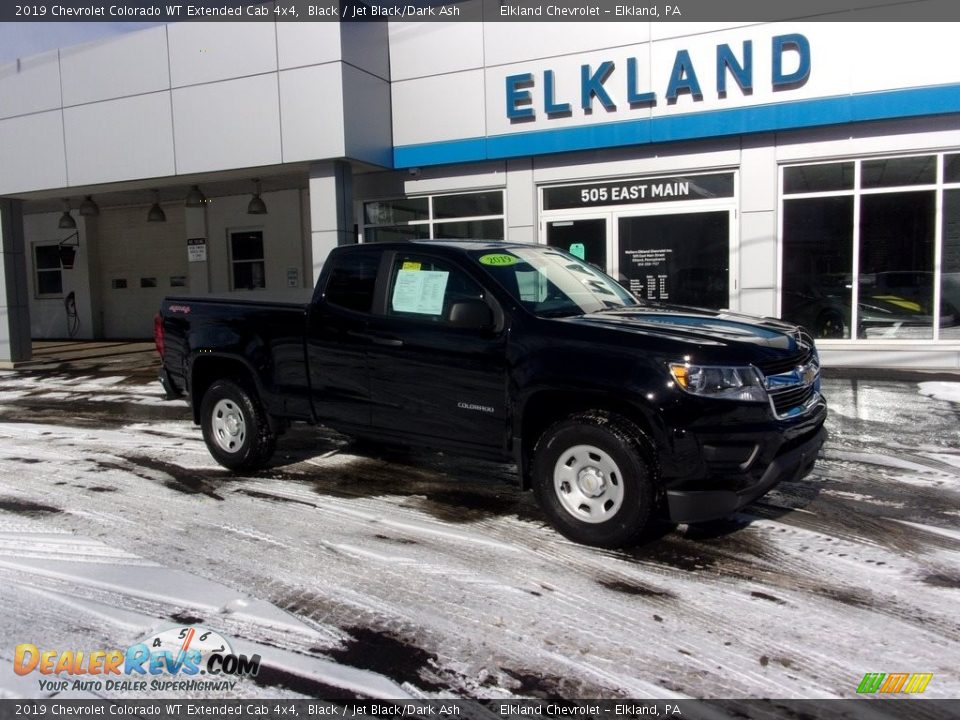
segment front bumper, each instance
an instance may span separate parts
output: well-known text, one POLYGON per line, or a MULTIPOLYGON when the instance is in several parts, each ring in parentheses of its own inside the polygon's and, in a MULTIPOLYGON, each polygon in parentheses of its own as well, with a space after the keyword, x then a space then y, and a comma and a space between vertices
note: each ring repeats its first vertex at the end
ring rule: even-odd
POLYGON ((701 522, 725 517, 762 496, 780 482, 801 479, 811 470, 827 435, 822 425, 801 443, 774 457, 760 478, 737 490, 697 490, 667 489, 666 494, 666 508, 669 519, 674 522, 682 523, 701 522))

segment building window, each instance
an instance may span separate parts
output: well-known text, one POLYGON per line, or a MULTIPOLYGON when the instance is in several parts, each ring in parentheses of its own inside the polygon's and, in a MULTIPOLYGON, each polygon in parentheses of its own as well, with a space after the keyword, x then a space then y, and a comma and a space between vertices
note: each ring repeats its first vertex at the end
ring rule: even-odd
POLYGON ((956 154, 855 160, 783 167, 781 209, 782 231, 781 317, 806 326, 816 337, 873 340, 908 339, 954 339, 960 337, 960 176, 956 154))
POLYGON ((263 231, 256 231, 230 232, 231 289, 237 290, 265 288, 265 266, 263 240, 263 231))
POLYGON ((503 190, 487 191, 372 201, 364 204, 364 242, 386 242, 433 238, 502 240, 504 236, 503 199, 503 190))
POLYGON ((62 271, 59 253, 59 245, 55 243, 44 245, 34 245, 35 290, 37 298, 52 297, 61 297, 63 293, 62 271))

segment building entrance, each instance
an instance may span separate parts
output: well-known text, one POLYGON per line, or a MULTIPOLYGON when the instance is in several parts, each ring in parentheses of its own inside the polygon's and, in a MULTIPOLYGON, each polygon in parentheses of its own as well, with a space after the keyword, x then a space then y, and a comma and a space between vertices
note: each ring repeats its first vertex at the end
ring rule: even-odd
POLYGON ((544 188, 541 196, 543 240, 548 245, 561 248, 605 270, 640 299, 719 309, 736 307, 736 238, 734 173, 610 181, 592 184, 544 188))
POLYGON ((553 220, 546 223, 546 245, 563 249, 606 272, 610 270, 609 259, 611 254, 608 247, 610 241, 608 228, 610 223, 609 216, 597 217, 553 220))

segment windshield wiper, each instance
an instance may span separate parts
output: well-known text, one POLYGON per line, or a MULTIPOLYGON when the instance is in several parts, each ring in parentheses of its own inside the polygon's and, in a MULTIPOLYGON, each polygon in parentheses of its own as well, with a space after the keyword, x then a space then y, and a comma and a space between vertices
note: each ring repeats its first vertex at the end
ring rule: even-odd
POLYGON ((567 308, 555 308, 555 309, 540 311, 536 311, 535 314, 539 317, 551 318, 562 317, 580 316, 584 314, 582 311, 574 310, 567 308))
POLYGON ((608 304, 608 305, 592 312, 600 313, 625 310, 636 309, 640 308, 640 304, 634 305, 622 305, 608 304))

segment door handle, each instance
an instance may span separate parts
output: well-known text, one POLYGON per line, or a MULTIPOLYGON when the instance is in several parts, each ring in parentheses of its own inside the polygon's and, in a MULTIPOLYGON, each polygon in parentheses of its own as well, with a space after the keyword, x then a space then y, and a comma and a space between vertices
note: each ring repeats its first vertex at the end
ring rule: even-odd
POLYGON ((351 330, 347 332, 348 335, 355 338, 371 341, 372 343, 384 346, 396 347, 400 347, 404 344, 402 340, 398 338, 351 330))
POLYGON ((403 341, 397 338, 385 337, 373 335, 374 336, 370 336, 374 344, 392 347, 403 347, 403 341))

